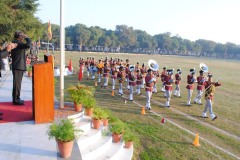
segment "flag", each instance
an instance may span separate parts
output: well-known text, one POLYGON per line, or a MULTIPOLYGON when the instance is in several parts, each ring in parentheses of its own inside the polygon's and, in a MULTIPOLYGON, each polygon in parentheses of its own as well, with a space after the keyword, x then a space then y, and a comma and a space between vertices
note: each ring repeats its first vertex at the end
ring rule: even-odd
POLYGON ((72 72, 72 63, 71 59, 70 59, 68 67, 69 71, 72 72))
POLYGON ((52 38, 51 24, 49 20, 48 25, 48 31, 47 29, 48 33, 47 32, 48 35, 48 39, 51 40, 52 38))

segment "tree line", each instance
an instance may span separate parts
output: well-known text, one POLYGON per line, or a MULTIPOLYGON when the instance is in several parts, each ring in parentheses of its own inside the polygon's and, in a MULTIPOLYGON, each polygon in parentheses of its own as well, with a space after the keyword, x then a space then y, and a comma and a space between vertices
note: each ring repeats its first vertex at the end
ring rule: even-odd
MULTIPOLYGON (((72 50, 101 51, 110 51, 130 53, 165 54, 204 56, 226 58, 240 58, 240 46, 230 42, 224 44, 215 42, 210 40, 200 39, 193 41, 181 38, 178 34, 172 36, 170 32, 157 34, 153 36, 144 31, 125 25, 116 25, 115 30, 110 30, 96 26, 87 27, 86 25, 78 23, 65 28, 66 35, 65 38, 65 44, 72 44, 72 50)), ((38 37, 40 37, 41 41, 47 42, 47 29, 48 23, 43 23, 34 15, 39 7, 38 0, 26 0, 22 1, 16 0, 1 0, 0 5, 1 8, 0 13, 2 15, 0 18, 0 43, 11 40, 13 37, 13 33, 17 30, 21 30, 28 34, 33 40, 37 41, 38 37)), ((51 42, 54 43, 55 48, 58 48, 60 43, 60 26, 55 24, 51 24, 52 32, 52 37, 51 42)))

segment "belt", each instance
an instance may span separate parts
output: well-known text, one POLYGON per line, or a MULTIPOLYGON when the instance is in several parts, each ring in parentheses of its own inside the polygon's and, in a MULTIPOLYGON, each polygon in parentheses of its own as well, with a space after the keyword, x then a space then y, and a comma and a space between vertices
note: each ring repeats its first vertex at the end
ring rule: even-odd
POLYGON ((195 85, 193 84, 186 84, 190 86, 195 85))
POLYGON ((173 86, 171 85, 166 85, 165 83, 165 86, 173 86))
POLYGON ((154 87, 147 87, 147 86, 144 88, 148 88, 152 89, 154 87))

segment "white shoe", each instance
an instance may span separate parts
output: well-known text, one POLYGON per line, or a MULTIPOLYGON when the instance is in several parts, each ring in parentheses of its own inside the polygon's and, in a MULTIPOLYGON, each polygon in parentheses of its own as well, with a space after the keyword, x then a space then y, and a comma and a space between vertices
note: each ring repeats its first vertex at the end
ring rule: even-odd
POLYGON ((215 119, 217 119, 217 116, 213 115, 215 114, 210 114, 210 116, 213 122, 215 119))
POLYGON ((208 118, 206 114, 207 113, 202 112, 202 118, 208 118))

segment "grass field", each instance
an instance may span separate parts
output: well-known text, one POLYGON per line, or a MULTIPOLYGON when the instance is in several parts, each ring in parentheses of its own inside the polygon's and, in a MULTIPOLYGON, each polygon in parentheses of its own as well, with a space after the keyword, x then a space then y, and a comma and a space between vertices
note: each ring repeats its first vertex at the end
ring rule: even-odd
MULTIPOLYGON (((240 159, 240 111, 239 107, 240 89, 240 65, 239 61, 231 60, 210 59, 197 57, 185 57, 169 56, 151 55, 117 54, 93 53, 66 52, 65 59, 67 65, 71 57, 74 69, 78 72, 79 68, 78 62, 80 57, 94 56, 96 60, 102 57, 117 57, 123 59, 129 58, 131 63, 134 64, 138 61, 147 64, 148 59, 153 59, 157 61, 160 66, 160 72, 163 66, 168 66, 168 68, 177 68, 181 67, 183 74, 182 75, 183 79, 181 83, 181 98, 171 97, 171 108, 164 108, 165 100, 161 91, 153 95, 152 101, 152 108, 151 113, 147 111, 146 115, 141 115, 141 107, 145 105, 145 90, 141 96, 134 95, 134 102, 130 102, 124 103, 124 99, 129 97, 128 91, 125 88, 123 97, 117 95, 117 89, 113 98, 111 95, 111 87, 101 89, 100 84, 96 88, 96 92, 95 96, 98 105, 112 110, 114 115, 118 117, 130 126, 131 129, 135 132, 139 139, 139 143, 135 143, 134 148, 134 160, 140 159, 145 160, 158 160, 162 159, 171 160, 181 159, 192 160, 197 159, 201 160, 220 159, 227 160, 236 159, 240 159), (205 102, 203 98, 204 105, 193 104, 192 106, 186 106, 187 98, 186 79, 190 68, 195 68, 198 76, 199 66, 201 62, 205 63, 209 67, 209 71, 213 76, 214 81, 220 77, 223 85, 217 88, 214 97, 213 111, 219 118, 212 122, 210 118, 206 119, 201 118, 201 114, 204 108, 205 102), (196 147, 192 145, 196 133, 199 133, 200 139, 200 147, 196 147), (167 120, 164 124, 160 123, 163 117, 167 120)), ((71 76, 65 77, 64 82, 65 88, 72 84, 78 83, 77 74, 71 76)), ((55 65, 59 66, 60 62, 60 56, 59 52, 55 52, 55 65)), ((86 79, 86 76, 81 83, 93 86, 95 81, 86 79)), ((57 84, 55 90, 55 94, 59 99, 59 84, 57 84)), ((160 91, 161 84, 159 79, 158 90, 160 91)), ((197 95, 196 88, 193 93, 193 97, 197 95)))

